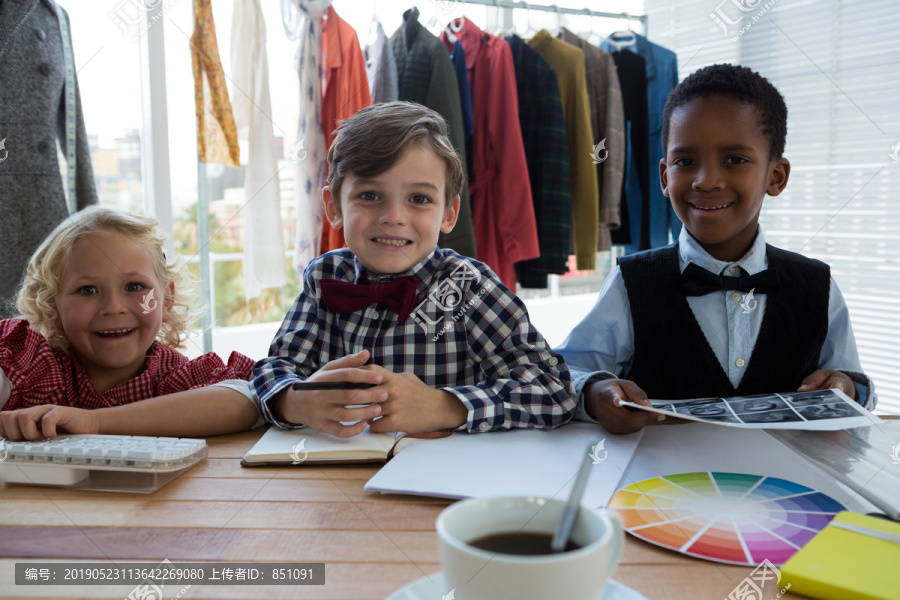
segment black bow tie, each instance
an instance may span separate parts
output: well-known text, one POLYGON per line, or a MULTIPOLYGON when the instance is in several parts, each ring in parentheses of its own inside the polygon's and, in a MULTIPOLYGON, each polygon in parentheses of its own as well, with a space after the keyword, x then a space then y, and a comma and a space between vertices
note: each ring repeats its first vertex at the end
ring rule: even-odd
POLYGON ((743 292, 754 291, 758 293, 767 294, 779 287, 779 279, 777 273, 770 268, 754 275, 737 277, 716 275, 691 262, 682 273, 680 283, 682 292, 687 296, 702 296, 720 290, 733 290, 743 292))

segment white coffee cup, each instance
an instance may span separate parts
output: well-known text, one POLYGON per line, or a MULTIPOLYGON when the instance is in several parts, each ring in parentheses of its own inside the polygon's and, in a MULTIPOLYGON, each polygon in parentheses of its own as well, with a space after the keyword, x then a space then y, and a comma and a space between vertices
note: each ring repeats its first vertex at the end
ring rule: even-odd
POLYGON ((496 497, 464 500, 448 507, 438 517, 436 527, 439 538, 440 560, 443 574, 448 583, 447 593, 455 589, 455 600, 544 600, 555 599, 578 600, 596 600, 621 557, 624 541, 623 527, 618 517, 604 510, 595 510, 582 506, 573 528, 571 539, 583 547, 570 551, 536 556, 501 554, 470 546, 469 542, 494 534, 519 532, 552 534, 565 505, 564 501, 530 497, 496 497))

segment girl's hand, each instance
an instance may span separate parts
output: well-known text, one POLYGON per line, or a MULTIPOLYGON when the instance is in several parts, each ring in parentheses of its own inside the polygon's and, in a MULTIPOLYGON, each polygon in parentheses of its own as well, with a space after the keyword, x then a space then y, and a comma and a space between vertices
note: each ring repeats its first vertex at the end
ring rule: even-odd
POLYGON ((100 434, 100 418, 96 411, 49 404, 11 411, 0 412, 0 436, 12 441, 19 441, 23 440, 36 441, 56 437, 59 431, 76 434, 100 434))
POLYGON ((376 365, 367 365, 364 369, 379 373, 384 383, 373 389, 387 391, 387 400, 381 403, 381 418, 371 423, 371 431, 376 432, 384 432, 427 433, 456 428, 466 423, 468 416, 468 410, 465 404, 449 392, 429 387, 411 372, 395 373, 376 365))

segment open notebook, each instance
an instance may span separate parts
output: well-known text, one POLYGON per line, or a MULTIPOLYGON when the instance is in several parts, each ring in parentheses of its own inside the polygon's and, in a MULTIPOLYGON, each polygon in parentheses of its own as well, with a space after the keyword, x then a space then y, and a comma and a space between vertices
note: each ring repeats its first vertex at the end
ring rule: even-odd
MULTIPOLYGON (((297 465, 312 463, 351 463, 384 462, 418 437, 399 433, 374 433, 369 429, 352 438, 340 438, 308 428, 288 430, 271 427, 245 455, 241 462, 242 466, 297 465)), ((450 434, 449 433, 427 434, 427 437, 441 437, 450 434)))

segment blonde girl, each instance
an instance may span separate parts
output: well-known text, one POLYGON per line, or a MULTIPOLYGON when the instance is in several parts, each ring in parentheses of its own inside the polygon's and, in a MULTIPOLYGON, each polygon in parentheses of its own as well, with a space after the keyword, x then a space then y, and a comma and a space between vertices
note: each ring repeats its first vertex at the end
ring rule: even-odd
POLYGON ((185 296, 184 266, 166 264, 162 237, 155 219, 128 214, 112 208, 95 206, 80 211, 56 227, 31 258, 16 304, 22 318, 0 320, 0 436, 15 440, 53 437, 59 429, 72 433, 104 433, 176 436, 228 433, 249 428, 258 417, 248 382, 254 361, 234 352, 226 365, 214 352, 190 361, 176 350, 187 339, 191 310, 185 296))

